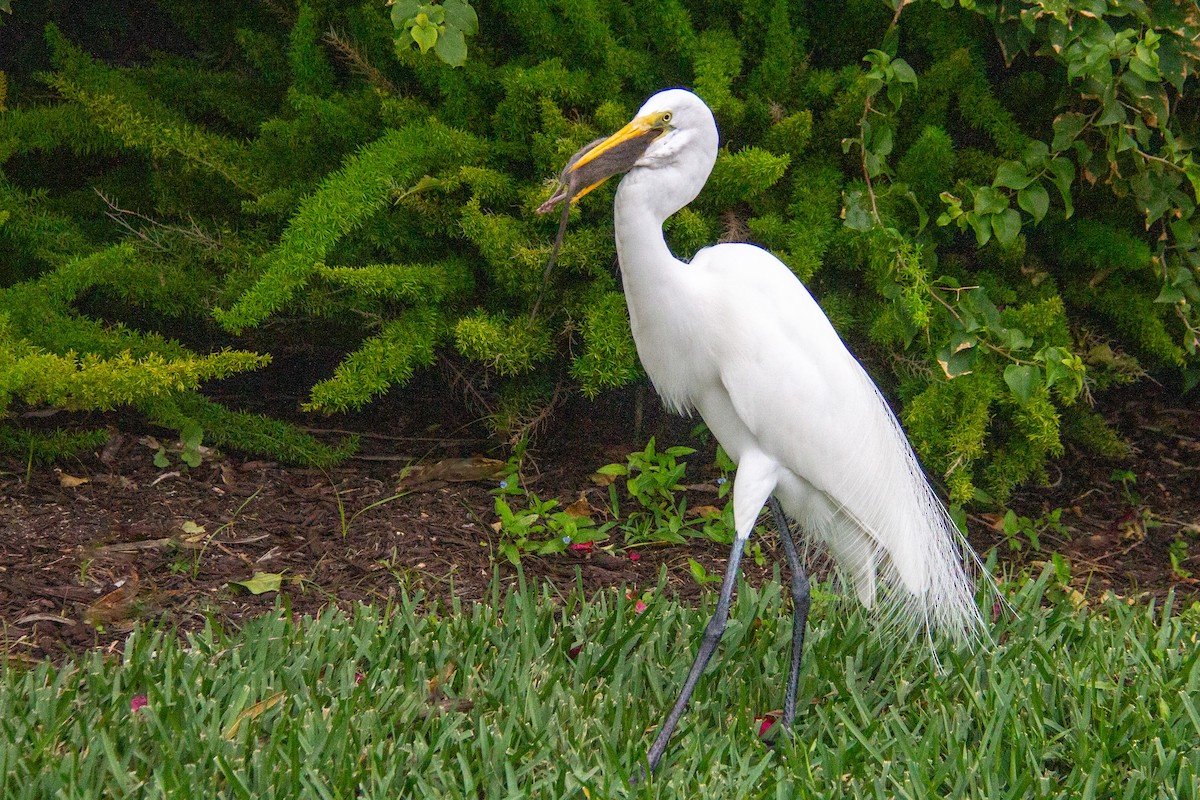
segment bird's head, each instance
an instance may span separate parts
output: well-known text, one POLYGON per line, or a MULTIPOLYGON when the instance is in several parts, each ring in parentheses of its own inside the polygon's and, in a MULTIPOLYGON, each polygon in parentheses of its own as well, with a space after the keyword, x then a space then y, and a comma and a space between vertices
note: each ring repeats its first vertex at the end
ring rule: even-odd
POLYGON ((537 210, 546 214, 560 203, 578 200, 612 176, 642 168, 650 170, 669 168, 682 174, 681 196, 687 194, 676 208, 687 204, 700 192, 715 162, 718 142, 717 128, 712 113, 699 97, 685 89, 671 89, 654 94, 639 110, 632 121, 611 136, 590 143, 572 157, 562 172, 558 191, 537 210))

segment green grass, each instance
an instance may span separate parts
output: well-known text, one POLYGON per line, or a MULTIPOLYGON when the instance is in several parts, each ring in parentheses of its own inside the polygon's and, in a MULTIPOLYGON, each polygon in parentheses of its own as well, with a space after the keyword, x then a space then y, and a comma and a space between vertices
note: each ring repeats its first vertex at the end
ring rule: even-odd
POLYGON ((291 622, 286 614, 258 620, 231 634, 211 626, 181 642, 167 632, 135 631, 121 659, 94 653, 59 667, 7 668, 0 678, 0 797, 441 798, 687 797, 1196 798, 1200 779, 1200 664, 1196 611, 1107 601, 1089 612, 1045 600, 1048 575, 1016 593, 1016 614, 995 626, 996 646, 979 654, 942 652, 944 672, 935 672, 919 647, 903 649, 872 635, 867 617, 823 593, 816 601, 795 744, 772 751, 759 741, 754 716, 781 705, 791 620, 776 584, 741 590, 724 643, 654 780, 631 790, 626 785, 690 664, 707 613, 657 597, 641 615, 616 591, 584 603, 523 589, 491 603, 436 611, 409 599, 390 612, 368 608, 291 622), (466 703, 447 709, 430 703, 430 681, 452 670, 443 692, 466 703), (135 695, 146 695, 146 708, 130 710, 135 695))

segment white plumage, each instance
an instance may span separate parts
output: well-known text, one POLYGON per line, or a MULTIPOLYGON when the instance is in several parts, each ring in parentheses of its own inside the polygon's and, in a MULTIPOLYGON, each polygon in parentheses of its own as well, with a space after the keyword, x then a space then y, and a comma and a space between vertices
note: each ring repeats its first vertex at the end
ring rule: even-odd
POLYGON ((810 541, 826 548, 861 602, 870 608, 882 602, 902 620, 971 640, 983 630, 965 562, 974 557, 930 487, 897 420, 865 371, 849 352, 816 302, 789 269, 766 250, 747 244, 721 244, 701 250, 688 264, 674 257, 663 239, 662 222, 697 197, 718 156, 718 133, 711 111, 693 93, 675 88, 652 96, 624 129, 580 154, 566 172, 588 176, 571 193, 581 195, 610 175, 626 170, 615 199, 615 226, 618 254, 634 339, 643 366, 667 405, 682 413, 697 411, 738 467, 733 492, 736 540, 718 609, 685 689, 649 757, 653 768, 721 631, 741 551, 764 505, 773 495, 810 541))

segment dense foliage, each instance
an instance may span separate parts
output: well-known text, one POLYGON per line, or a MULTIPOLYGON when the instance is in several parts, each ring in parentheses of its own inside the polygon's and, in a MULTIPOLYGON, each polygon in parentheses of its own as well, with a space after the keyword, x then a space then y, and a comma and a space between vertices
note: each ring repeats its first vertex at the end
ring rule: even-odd
POLYGON ((1197 167, 1185 142, 1197 132, 1196 112, 1183 102, 1197 61, 1195 8, 1142 0, 963 1, 797 0, 507 0, 471 5, 319 1, 299 5, 159 2, 54 15, 50 2, 18 0, 0 60, 0 403, 97 409, 131 404, 162 425, 203 427, 206 442, 325 464, 341 455, 269 420, 231 411, 201 395, 203 382, 264 366, 272 355, 317 347, 338 349, 340 363, 308 383, 306 409, 333 412, 360 408, 439 360, 498 432, 519 438, 566 389, 594 395, 640 376, 614 262, 609 185, 579 204, 538 318, 531 318, 555 224, 534 214, 569 154, 623 124, 646 96, 668 85, 690 85, 714 108, 724 144, 711 181, 699 199, 668 222, 668 240, 682 257, 718 239, 752 240, 772 250, 812 287, 833 321, 899 406, 922 459, 958 500, 1004 496, 1016 483, 1039 476, 1066 436, 1111 453, 1122 444, 1087 407, 1090 393, 1155 372, 1189 387, 1197 376, 1197 167))

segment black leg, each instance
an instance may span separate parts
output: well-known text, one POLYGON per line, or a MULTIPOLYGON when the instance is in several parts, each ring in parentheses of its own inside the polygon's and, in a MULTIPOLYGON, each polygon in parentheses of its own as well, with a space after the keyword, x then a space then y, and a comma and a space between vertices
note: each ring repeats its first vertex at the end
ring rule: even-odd
POLYGON ((802 562, 797 551, 788 521, 777 500, 773 495, 768 501, 778 529, 791 576, 791 591, 794 609, 791 661, 781 723, 785 732, 790 732, 795 718, 796 698, 808 615, 811 602, 810 585, 802 562))
POLYGON ((746 539, 738 536, 733 544, 716 609, 706 627, 702 642, 689 674, 672 710, 669 714, 647 756, 649 770, 654 770, 661 759, 694 689, 708 662, 715 651, 726 627, 732 596, 746 539))

